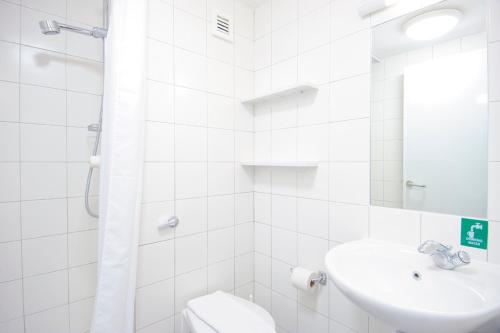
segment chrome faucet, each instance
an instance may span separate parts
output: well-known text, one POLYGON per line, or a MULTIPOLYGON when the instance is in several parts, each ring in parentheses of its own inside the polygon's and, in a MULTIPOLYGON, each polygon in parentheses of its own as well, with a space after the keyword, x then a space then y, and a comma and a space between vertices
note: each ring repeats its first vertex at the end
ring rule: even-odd
POLYGON ((468 253, 464 251, 459 251, 455 253, 451 253, 452 247, 445 245, 433 240, 427 240, 418 247, 418 252, 426 254, 430 254, 435 264, 439 267, 445 269, 452 270, 457 267, 468 264, 472 261, 468 253))

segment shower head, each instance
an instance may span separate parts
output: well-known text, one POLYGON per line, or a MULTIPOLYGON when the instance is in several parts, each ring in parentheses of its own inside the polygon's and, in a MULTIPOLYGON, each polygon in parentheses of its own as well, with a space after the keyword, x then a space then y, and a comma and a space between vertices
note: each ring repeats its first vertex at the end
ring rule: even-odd
POLYGON ((58 22, 54 20, 43 20, 39 22, 40 28, 42 33, 46 35, 52 35, 59 34, 60 32, 60 26, 58 22))
POLYGON ((39 21, 39 25, 42 33, 46 35, 53 35, 61 33, 61 29, 70 31, 90 36, 97 38, 105 38, 107 34, 107 30, 102 28, 96 27, 91 28, 93 29, 88 29, 57 22, 54 20, 50 20, 45 20, 39 21))

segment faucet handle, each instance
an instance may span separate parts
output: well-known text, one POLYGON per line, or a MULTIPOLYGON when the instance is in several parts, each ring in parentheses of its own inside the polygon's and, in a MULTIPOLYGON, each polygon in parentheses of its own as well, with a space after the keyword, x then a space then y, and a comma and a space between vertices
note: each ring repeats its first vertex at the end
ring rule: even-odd
POLYGON ((453 246, 445 245, 443 244, 433 240, 427 240, 418 247, 418 250, 420 253, 431 254, 437 251, 441 251, 446 252, 451 250, 453 246))
POLYGON ((471 258, 470 256, 467 252, 463 251, 459 251, 453 256, 452 261, 457 265, 461 265, 468 264, 471 262, 471 258))

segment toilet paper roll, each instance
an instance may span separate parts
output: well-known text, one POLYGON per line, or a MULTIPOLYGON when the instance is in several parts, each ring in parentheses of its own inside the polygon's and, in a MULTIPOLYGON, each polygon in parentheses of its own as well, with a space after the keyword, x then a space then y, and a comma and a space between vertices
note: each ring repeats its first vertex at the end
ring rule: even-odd
POLYGON ((309 291, 313 289, 316 285, 316 283, 311 279, 316 278, 317 274, 317 273, 302 267, 295 267, 292 271, 291 278, 292 284, 297 288, 305 291, 309 291))
POLYGON ((90 155, 89 163, 91 168, 99 168, 100 166, 100 156, 98 155, 92 155, 91 157, 90 155))

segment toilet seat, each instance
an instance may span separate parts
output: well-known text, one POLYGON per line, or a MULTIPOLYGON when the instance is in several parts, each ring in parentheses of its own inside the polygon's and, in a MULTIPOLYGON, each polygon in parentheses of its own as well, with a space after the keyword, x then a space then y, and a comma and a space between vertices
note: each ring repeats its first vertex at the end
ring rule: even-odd
MULTIPOLYGON (((191 309, 187 308, 182 311, 182 326, 181 333, 218 333, 215 329, 210 326, 195 313, 191 309)), ((270 329, 271 327, 274 332, 275 328, 275 323, 272 317, 265 309, 260 306, 256 304, 241 298, 228 294, 225 296, 230 296, 233 302, 237 302, 240 307, 244 307, 247 311, 251 312, 256 316, 269 325, 270 329)), ((207 297, 208 295, 201 297, 207 297)), ((225 311, 222 308, 221 311, 225 311)))

